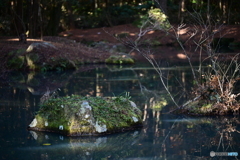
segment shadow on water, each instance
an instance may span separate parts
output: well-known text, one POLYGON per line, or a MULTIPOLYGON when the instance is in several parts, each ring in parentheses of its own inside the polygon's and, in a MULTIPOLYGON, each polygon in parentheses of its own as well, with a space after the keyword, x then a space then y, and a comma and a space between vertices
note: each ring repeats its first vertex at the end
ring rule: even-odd
MULTIPOLYGON (((239 137, 240 124, 239 117, 190 117, 177 115, 167 114, 168 111, 174 108, 163 87, 155 70, 149 66, 104 66, 90 67, 74 71, 58 72, 36 73, 13 73, 8 77, 8 81, 0 87, 0 126, 1 130, 0 137, 0 159, 12 160, 19 159, 23 160, 30 159, 41 160, 72 159, 104 159, 102 160, 113 159, 132 160, 165 159, 169 160, 176 159, 232 159, 237 157, 210 157, 210 152, 240 152, 239 137), (143 113, 144 125, 142 129, 134 131, 96 137, 68 137, 52 133, 42 132, 28 131, 27 127, 32 120, 39 108, 38 104, 41 97, 48 88, 52 92, 57 92, 61 96, 74 94, 78 94, 84 96, 101 96, 108 97, 125 93, 130 92, 131 99, 142 109, 143 113)), ((185 100, 184 90, 190 89, 192 84, 189 67, 163 67, 164 75, 168 81, 169 87, 181 100, 185 100), (175 82, 176 78, 178 78, 178 83, 175 82)))

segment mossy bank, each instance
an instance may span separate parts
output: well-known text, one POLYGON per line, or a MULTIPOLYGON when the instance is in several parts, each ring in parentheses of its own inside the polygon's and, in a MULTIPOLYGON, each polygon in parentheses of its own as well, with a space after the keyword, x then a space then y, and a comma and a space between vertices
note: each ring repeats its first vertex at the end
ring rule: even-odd
POLYGON ((97 135, 108 134, 117 132, 121 132, 127 130, 132 130, 138 128, 142 126, 142 114, 141 110, 137 107, 135 103, 129 100, 128 96, 122 96, 109 98, 97 97, 82 97, 78 95, 74 95, 70 96, 55 98, 51 98, 42 104, 40 109, 32 122, 29 126, 30 130, 46 131, 53 132, 58 132, 58 133, 70 136, 78 136, 97 135))

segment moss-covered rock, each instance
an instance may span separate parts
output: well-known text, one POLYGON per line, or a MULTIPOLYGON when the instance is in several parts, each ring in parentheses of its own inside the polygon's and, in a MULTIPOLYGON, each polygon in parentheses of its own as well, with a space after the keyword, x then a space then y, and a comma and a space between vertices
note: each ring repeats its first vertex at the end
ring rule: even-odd
POLYGON ((38 43, 32 43, 27 49, 25 54, 25 58, 27 63, 27 67, 31 70, 39 70, 43 71, 52 70, 56 70, 75 69, 77 68, 75 62, 74 62, 70 60, 66 57, 61 56, 57 57, 51 56, 47 56, 49 51, 53 51, 55 52, 59 50, 52 44, 47 42, 40 42, 38 43))
POLYGON ((123 54, 119 54, 117 55, 112 55, 104 61, 106 62, 104 63, 111 64, 134 64, 135 62, 132 58, 127 55, 123 54))
POLYGON ((135 103, 129 100, 129 98, 121 96, 119 97, 108 98, 108 99, 100 97, 84 97, 73 95, 59 98, 52 98, 42 104, 41 108, 30 125, 29 124, 30 130, 34 130, 56 132, 66 135, 71 136, 98 135, 109 133, 113 133, 125 130, 130 130, 142 126, 142 112, 136 107, 135 103))
POLYGON ((26 51, 27 52, 31 52, 38 49, 46 48, 57 49, 53 44, 46 42, 35 42, 37 43, 33 43, 30 45, 29 46, 26 51))
POLYGON ((7 58, 8 56, 7 62, 7 66, 9 69, 18 70, 25 69, 37 71, 39 70, 43 71, 52 70, 58 70, 75 69, 77 68, 76 63, 65 56, 56 56, 50 55, 53 53, 58 51, 58 47, 57 49, 53 44, 46 42, 36 42, 38 43, 33 43, 29 45, 27 49, 22 49, 14 50, 8 53, 7 58))

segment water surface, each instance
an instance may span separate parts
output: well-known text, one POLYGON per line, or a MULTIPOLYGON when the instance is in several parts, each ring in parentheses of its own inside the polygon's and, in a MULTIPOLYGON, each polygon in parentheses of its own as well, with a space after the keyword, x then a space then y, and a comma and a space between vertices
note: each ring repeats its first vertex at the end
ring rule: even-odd
MULTIPOLYGON (((239 139, 239 117, 189 117, 185 115, 174 115, 167 112, 175 107, 169 99, 156 71, 149 66, 103 66, 87 66, 76 71, 37 73, 23 73, 19 72, 11 73, 6 81, 1 81, 0 92, 0 127, 1 131, 0 136, 0 159, 13 160, 24 160, 28 159, 41 160, 56 160, 60 159, 71 160, 79 159, 94 160, 120 159, 125 160, 154 160, 163 159, 167 160, 178 159, 235 159, 238 157, 210 157, 210 151, 221 152, 240 152, 239 139), (143 112, 144 125, 143 128, 135 131, 126 132, 98 137, 68 137, 53 133, 28 131, 27 128, 39 108, 40 98, 48 89, 52 92, 58 92, 59 96, 78 94, 84 96, 99 96, 110 97, 118 95, 123 95, 129 92, 132 99, 143 112), (166 106, 155 109, 151 109, 160 101, 167 101, 166 106)), ((170 90, 177 94, 180 99, 184 99, 184 91, 191 88, 192 82, 189 68, 185 67, 164 67, 164 75, 168 83, 170 90)))

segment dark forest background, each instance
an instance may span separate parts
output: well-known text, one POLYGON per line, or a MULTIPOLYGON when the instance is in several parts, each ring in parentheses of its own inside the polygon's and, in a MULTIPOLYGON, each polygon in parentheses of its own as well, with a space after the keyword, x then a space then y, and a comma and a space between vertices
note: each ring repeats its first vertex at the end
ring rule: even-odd
POLYGON ((60 31, 77 28, 82 29, 91 28, 112 26, 130 23, 138 24, 151 8, 159 8, 168 16, 169 20, 172 24, 183 23, 192 23, 190 14, 199 13, 204 16, 201 18, 207 18, 207 12, 218 22, 224 24, 239 24, 240 20, 240 0, 149 0, 151 1, 143 0, 0 0, 0 36, 10 35, 11 36, 17 36, 23 33, 27 33, 28 37, 35 38, 42 36, 52 36, 57 35, 60 31))

